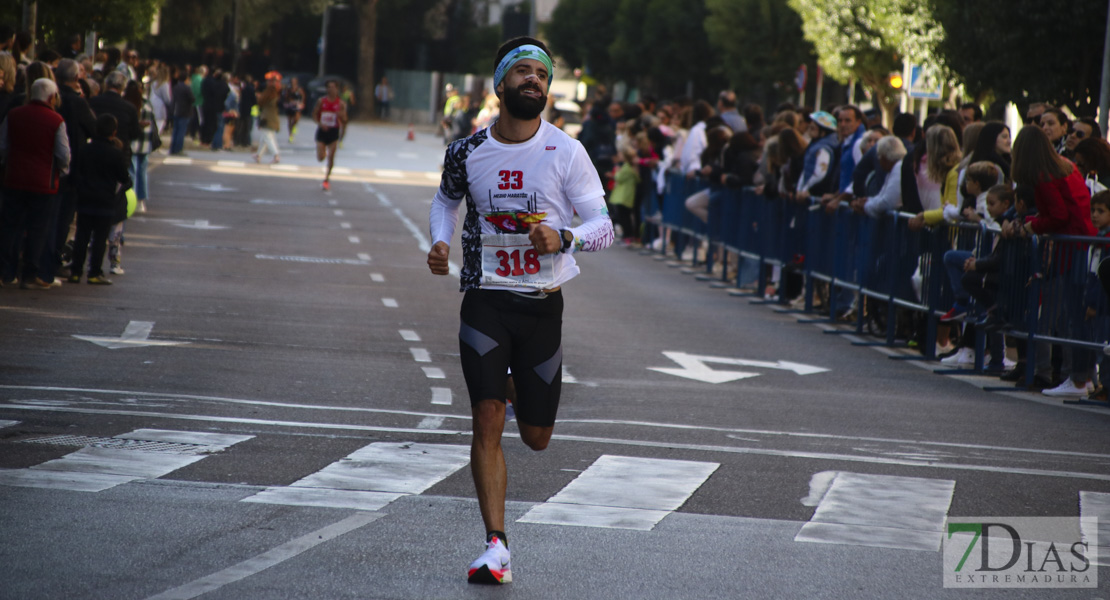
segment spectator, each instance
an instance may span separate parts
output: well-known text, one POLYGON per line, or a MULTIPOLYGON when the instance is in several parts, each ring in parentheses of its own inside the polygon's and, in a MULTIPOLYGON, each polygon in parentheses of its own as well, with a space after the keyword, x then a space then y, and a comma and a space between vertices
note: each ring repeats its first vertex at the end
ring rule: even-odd
POLYGON ((1075 149, 1075 164, 1085 178, 1092 194, 1110 188, 1110 143, 1099 137, 1089 137, 1078 143, 1075 149))
MULTIPOLYGON (((717 111, 724 122, 733 132, 741 132, 748 131, 749 127, 745 117, 741 116, 737 109, 737 97, 734 91, 728 90, 719 92, 717 104, 717 111)), ((753 130, 758 131, 758 128, 753 130)))
POLYGON ((1068 118, 1062 110, 1055 108, 1048 108, 1040 117, 1040 126, 1044 131, 1048 137, 1050 142, 1058 153, 1063 155, 1067 152, 1066 139, 1070 122, 1068 118))
POLYGON ((63 58, 76 59, 83 51, 83 43, 81 34, 73 34, 69 39, 69 44, 62 52, 63 58))
MULTIPOLYGON (((132 142, 140 137, 144 128, 137 108, 122 97, 127 81, 126 75, 118 71, 112 71, 105 78, 105 93, 90 100, 90 106, 97 115, 111 114, 117 121, 116 136, 121 143, 126 162, 133 170, 132 153, 132 142)), ((108 252, 111 265, 110 272, 114 274, 123 274, 122 262, 123 228, 123 218, 113 226, 110 236, 108 252)), ((135 173, 131 171, 131 179, 135 180, 135 173)))
POLYGON ((977 122, 981 122, 983 118, 983 112, 980 106, 976 103, 965 103, 960 106, 958 112, 965 128, 971 124, 977 122))
MULTIPOLYGON (((1097 273, 1099 266, 1107 255, 1108 245, 1104 243, 1100 245, 1092 245, 1088 263, 1091 267, 1088 272, 1084 295, 1086 330, 1095 335, 1087 338, 1092 341, 1101 339, 1105 340, 1110 330, 1110 304, 1102 290, 1097 273)), ((1092 223, 1097 230, 1097 236, 1110 239, 1110 191, 1104 190, 1094 195, 1091 200, 1092 223)), ((1103 358, 1099 367, 1100 376, 1099 388, 1091 395, 1091 399, 1107 401, 1107 391, 1110 386, 1110 360, 1103 358)))
MULTIPOLYGON (((965 186, 974 199, 975 208, 967 207, 963 216, 967 221, 977 222, 985 220, 988 227, 996 226, 987 207, 987 190, 998 184, 998 171, 995 164, 983 161, 974 163, 968 168, 965 186)), ((970 296, 966 293, 961 284, 965 262, 974 256, 973 252, 966 250, 949 250, 943 254, 943 263, 948 276, 948 281, 954 297, 954 304, 940 319, 942 323, 961 319, 967 314, 970 303, 970 296)), ((966 360, 967 352, 958 353, 950 364, 960 364, 973 362, 974 354, 972 350, 971 361, 966 360)), ((946 217, 951 217, 950 206, 945 206, 946 217)), ((969 346, 963 349, 971 350, 969 346)))
POLYGON ((289 87, 284 90, 283 99, 284 110, 287 117, 287 124, 289 132, 288 142, 292 144, 294 141, 298 124, 305 106, 305 96, 303 88, 301 88, 298 78, 294 77, 290 81, 289 87))
POLYGON ((235 125, 239 117, 239 90, 238 81, 229 73, 224 73, 222 79, 223 85, 227 86, 227 92, 223 102, 223 109, 217 119, 217 126, 211 146, 212 151, 223 150, 230 151, 233 147, 233 139, 235 125))
POLYGON ((935 125, 926 132, 928 176, 932 182, 940 185, 941 197, 941 206, 922 211, 909 221, 910 229, 919 229, 923 226, 935 226, 945 219, 945 207, 958 207, 958 165, 962 157, 959 143, 953 130, 945 125, 935 125))
POLYGON ((133 80, 128 82, 124 95, 125 100, 137 108, 141 133, 131 143, 132 162, 130 172, 136 195, 137 203, 136 212, 145 213, 147 209, 146 204, 148 197, 148 182, 147 175, 149 154, 156 149, 156 145, 160 145, 160 140, 152 106, 149 98, 144 98, 142 93, 140 84, 133 80))
POLYGON ((153 112, 155 126, 158 132, 167 131, 171 125, 173 98, 171 78, 171 71, 168 65, 162 64, 151 69, 151 76, 148 95, 153 112))
POLYGON ((633 238, 633 223, 632 212, 635 202, 636 189, 640 179, 637 151, 632 147, 626 144, 621 150, 618 160, 618 166, 613 177, 614 185, 609 201, 613 212, 613 219, 616 226, 620 228, 620 234, 626 245, 630 243, 633 238))
POLYGON ((172 89, 173 129, 170 151, 170 155, 180 155, 184 153, 184 143, 190 120, 195 116, 194 104, 195 100, 189 78, 185 72, 178 70, 175 77, 176 81, 172 89))
MULTIPOLYGON (((192 91, 194 99, 194 107, 195 113, 192 117, 190 123, 190 136, 199 141, 203 144, 205 139, 204 132, 206 111, 204 108, 204 92, 206 85, 208 69, 205 65, 201 65, 189 76, 189 81, 192 91)), ((209 144, 211 138, 207 138, 209 144)))
POLYGON ((69 283, 79 283, 84 272, 87 253, 91 247, 87 283, 95 285, 111 285, 112 281, 104 276, 103 269, 104 255, 110 232, 125 207, 124 192, 131 187, 131 183, 122 143, 115 135, 117 119, 109 113, 98 116, 95 139, 89 144, 88 158, 83 161, 78 175, 81 185, 73 259, 69 283))
POLYGON ((1079 142, 1088 138, 1103 138, 1101 128, 1093 118, 1085 117, 1073 121, 1071 133, 1066 137, 1065 144, 1066 149, 1065 156, 1074 161, 1075 157, 1075 149, 1079 142))
POLYGON ((886 174, 880 191, 873 196, 860 198, 853 203, 853 209, 860 213, 864 213, 873 218, 878 218, 900 209, 902 204, 901 191, 901 163, 907 155, 907 151, 901 139, 895 136, 887 136, 879 140, 876 145, 876 154, 879 164, 879 168, 886 174))
POLYGON ((702 167, 700 160, 708 142, 706 121, 714 115, 714 110, 707 102, 698 100, 694 105, 691 114, 691 124, 682 149, 680 170, 689 178, 695 177, 702 167))
MULTIPOLYGON (((87 142, 96 133, 96 118, 83 96, 78 81, 80 66, 76 61, 69 59, 62 59, 56 71, 56 75, 61 101, 58 111, 65 123, 71 155, 70 173, 62 179, 60 186, 60 199, 58 216, 55 222, 53 253, 50 265, 44 263, 42 279, 53 278, 62 265, 68 261, 64 255, 71 225, 73 222, 78 201, 79 182, 75 174, 80 170, 87 142), (47 277, 45 272, 48 268, 52 270, 47 277)), ((61 276, 69 275, 62 271, 61 276)))
POLYGON ((589 116, 583 123, 582 129, 579 134, 579 140, 583 145, 602 181, 603 187, 607 189, 616 151, 616 124, 610 117, 607 110, 608 103, 607 99, 599 99, 590 110, 589 116))
POLYGON ((279 103, 281 96, 281 76, 274 71, 266 75, 265 82, 266 86, 258 99, 259 109, 259 130, 260 136, 257 153, 253 155, 254 161, 259 163, 269 149, 273 155, 272 163, 280 163, 280 151, 276 139, 277 132, 279 131, 281 118, 279 103))
MULTIPOLYGON (((1024 225, 1011 224, 1011 233, 1093 236, 1096 232, 1090 217, 1090 194, 1082 174, 1071 162, 1059 155, 1043 127, 1024 126, 1014 143, 1012 173, 1015 183, 1033 186, 1038 214, 1025 221, 1024 225)), ((1046 274, 1049 278, 1045 285, 1059 289, 1055 299, 1064 304, 1078 303, 1082 296, 1082 289, 1073 289, 1071 271, 1082 267, 1084 262, 1077 259, 1079 244, 1055 244, 1046 274)), ((1086 395, 1093 355, 1083 350, 1072 350, 1064 357, 1071 362, 1069 377, 1057 387, 1044 390, 1045 395, 1061 397, 1077 397, 1086 395)), ((1055 306, 1055 314, 1048 316, 1049 325, 1065 333, 1081 334, 1083 327, 1082 311, 1071 309, 1067 306, 1055 306)), ((1040 374, 1050 367, 1048 352, 1039 352, 1037 370, 1040 374)), ((1047 112, 1042 117, 1042 125, 1053 113, 1047 112)))
POLYGON ((57 85, 51 80, 43 78, 31 83, 30 103, 13 109, 6 120, 0 124, 0 157, 7 161, 4 176, 4 197, 0 212, 0 283, 10 283, 15 280, 20 261, 19 249, 22 241, 23 251, 19 279, 21 289, 50 289, 52 282, 42 280, 40 262, 51 223, 50 216, 55 214, 61 175, 67 174, 71 155, 63 117, 53 109, 59 98, 57 85))
POLYGON ((697 173, 698 177, 707 181, 708 187, 686 198, 685 203, 686 209, 704 223, 708 222, 709 194, 714 190, 723 187, 723 169, 725 149, 733 132, 724 124, 714 126, 707 131, 707 144, 700 158, 701 169, 697 173))
POLYGON ((1042 102, 1034 102, 1029 105, 1026 113, 1025 124, 1034 124, 1040 126, 1041 117, 1046 110, 1053 108, 1049 105, 1042 102))
POLYGON ((249 148, 252 144, 252 132, 256 111, 257 99, 255 82, 251 75, 246 75, 242 80, 239 90, 239 117, 236 123, 234 137, 234 145, 249 148))
POLYGON ((838 132, 840 137, 839 182, 835 191, 842 192, 850 191, 852 185, 855 166, 861 159, 860 143, 866 131, 864 115, 860 109, 853 105, 843 106, 837 114, 838 132))
POLYGON ((16 63, 12 55, 6 52, 0 52, 0 121, 3 121, 14 96, 14 90, 17 79, 17 72, 16 63))
POLYGON ((378 110, 378 115, 380 120, 389 120, 390 116, 390 108, 394 93, 387 77, 383 76, 380 81, 375 87, 374 92, 378 110))
POLYGON ((824 194, 835 189, 831 181, 835 168, 837 139, 835 134, 837 130, 837 121, 831 114, 822 111, 811 114, 811 120, 807 129, 807 135, 810 140, 804 159, 803 171, 799 180, 796 197, 800 201, 806 201, 815 198, 819 199, 824 194))

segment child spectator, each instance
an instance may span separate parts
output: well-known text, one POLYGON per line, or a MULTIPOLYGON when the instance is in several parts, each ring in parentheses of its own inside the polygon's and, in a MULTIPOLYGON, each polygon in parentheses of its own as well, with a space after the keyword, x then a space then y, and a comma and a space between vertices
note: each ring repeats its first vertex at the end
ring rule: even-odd
POLYGON ((624 146, 619 153, 619 163, 614 176, 614 186, 610 196, 610 202, 613 212, 615 224, 621 228, 621 235, 626 245, 634 237, 632 221, 632 212, 635 200, 636 189, 640 179, 637 151, 629 146, 624 146))
POLYGON ((69 283, 79 283, 84 270, 87 251, 92 240, 87 283, 97 285, 111 285, 112 281, 103 276, 103 265, 109 231, 118 220, 119 215, 125 205, 124 192, 132 186, 128 170, 127 161, 122 151, 122 142, 116 137, 117 119, 109 114, 101 114, 97 120, 96 135, 88 146, 79 167, 78 177, 80 181, 77 214, 77 224, 69 283))
MULTIPOLYGON (((997 297, 1002 260, 1007 245, 1015 242, 996 237, 994 247, 990 255, 979 260, 968 252, 960 269, 962 273, 954 274, 950 269, 949 276, 959 278, 959 287, 964 293, 966 298, 973 298, 978 305, 984 309, 986 317, 976 325, 988 325, 997 313, 997 297)), ((984 194, 986 210, 996 229, 1001 230, 1000 224, 1020 217, 1014 207, 1015 197, 1013 189, 1004 183, 990 187, 984 194)), ((965 331, 958 354, 943 360, 943 364, 960 366, 974 363, 974 327, 968 327, 965 331)), ((1004 347, 1001 335, 988 328, 991 334, 988 340, 990 354, 984 361, 989 369, 1002 369, 1004 365, 1004 347)), ((981 182, 975 182, 976 175, 969 172, 967 181, 969 189, 972 185, 978 186, 981 182)), ((945 256, 945 264, 949 265, 949 252, 945 256)), ((987 163, 993 171, 995 165, 987 163)))
MULTIPOLYGON (((1108 254, 1106 244, 1094 245, 1090 248, 1089 271, 1085 291, 1085 317, 1088 323, 1087 330, 1091 332, 1095 339, 1105 340, 1110 332, 1110 310, 1098 276, 1099 265, 1108 254)), ((1098 237, 1110 238, 1110 191, 1102 191, 1091 197, 1091 207, 1092 223, 1098 231, 1098 237)), ((1092 399, 1107 401, 1107 391, 1110 385, 1110 361, 1103 357, 1099 370, 1099 387, 1090 395, 1092 399)))
MULTIPOLYGON (((999 229, 987 206, 988 189, 999 183, 999 171, 993 162, 981 161, 968 167, 965 183, 968 194, 974 198, 975 207, 968 206, 964 208, 962 215, 964 219, 973 223, 985 222, 986 226, 994 230, 999 229)), ((970 298, 961 284, 965 264, 973 255, 972 251, 958 250, 950 250, 944 254, 943 261, 954 297, 954 304, 948 312, 940 318, 943 323, 962 318, 967 312, 970 298)), ((958 221, 961 215, 954 205, 945 205, 943 209, 945 220, 958 221)))

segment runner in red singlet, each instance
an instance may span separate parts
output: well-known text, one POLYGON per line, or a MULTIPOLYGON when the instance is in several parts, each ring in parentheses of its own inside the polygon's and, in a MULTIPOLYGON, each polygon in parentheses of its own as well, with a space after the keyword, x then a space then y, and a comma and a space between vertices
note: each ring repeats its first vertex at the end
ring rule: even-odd
POLYGON ((326 96, 318 100, 313 112, 313 119, 318 125, 315 137, 318 161, 322 162, 327 157, 326 175, 322 185, 324 191, 330 191, 330 177, 334 164, 335 154, 340 136, 341 128, 345 127, 347 122, 347 111, 345 103, 339 98, 338 83, 332 79, 326 83, 327 91, 326 96))

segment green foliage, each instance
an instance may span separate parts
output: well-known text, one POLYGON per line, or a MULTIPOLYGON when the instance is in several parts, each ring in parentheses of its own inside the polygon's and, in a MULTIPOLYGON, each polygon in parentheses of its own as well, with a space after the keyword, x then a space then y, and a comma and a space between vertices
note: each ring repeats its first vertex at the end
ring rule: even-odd
POLYGON ((622 0, 616 15, 615 36, 609 48, 613 63, 612 78, 636 83, 643 87, 665 95, 677 95, 686 93, 687 84, 692 82, 697 93, 705 95, 710 88, 721 85, 712 72, 720 57, 711 50, 704 28, 707 13, 704 2, 680 3, 669 0, 622 0))
POLYGON ((947 63, 964 83, 968 92, 976 99, 992 91, 998 100, 1012 101, 1020 105, 1034 101, 1043 101, 1067 107, 1078 114, 1094 114, 1098 101, 1107 10, 1106 0, 1069 0, 1065 2, 1048 2, 1028 0, 932 0, 937 18, 948 34, 939 45, 939 51, 947 63))
MULTIPOLYGON (((162 26, 158 41, 159 47, 193 49, 206 42, 219 44, 225 28, 225 22, 232 14, 234 2, 227 0, 158 0, 164 2, 161 15, 162 26)), ((240 38, 257 39, 267 33, 273 24, 291 14, 320 15, 326 6, 333 3, 327 0, 239 0, 239 29, 238 34, 240 38)))
POLYGON ((743 96, 746 90, 762 91, 762 96, 772 89, 793 90, 793 74, 799 65, 814 60, 814 50, 812 44, 802 38, 802 21, 798 14, 779 0, 707 0, 708 15, 705 21, 705 29, 725 76, 743 96))
MULTIPOLYGON (((37 24, 38 38, 54 48, 60 48, 68 45, 68 38, 75 34, 97 29, 101 37, 111 42, 142 39, 148 36, 154 15, 164 0, 40 0, 37 4, 37 24)), ((22 2, 9 1, 4 8, 0 8, 0 19, 18 28, 22 21, 22 2)))
POLYGON ((566 63, 569 68, 584 67, 590 75, 600 78, 611 78, 615 73, 609 51, 609 46, 613 39, 613 25, 621 0, 561 0, 553 11, 552 18, 543 31, 552 51, 566 63))
POLYGON ((802 17, 805 38, 813 43, 826 74, 842 83, 854 76, 869 89, 888 117, 897 99, 897 92, 889 86, 888 75, 894 71, 901 71, 903 58, 921 64, 939 66, 934 50, 945 34, 936 23, 927 0, 787 0, 789 5, 802 17))

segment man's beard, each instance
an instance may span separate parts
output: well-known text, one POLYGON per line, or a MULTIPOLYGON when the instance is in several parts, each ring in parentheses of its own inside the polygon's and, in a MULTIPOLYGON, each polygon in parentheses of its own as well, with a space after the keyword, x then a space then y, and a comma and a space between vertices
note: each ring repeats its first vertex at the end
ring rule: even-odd
POLYGON ((547 97, 537 85, 531 84, 523 84, 516 88, 510 88, 506 86, 503 93, 504 97, 504 108, 514 118, 527 121, 537 118, 546 107, 547 97), (525 89, 530 89, 541 93, 540 98, 525 97, 521 92, 525 89))

